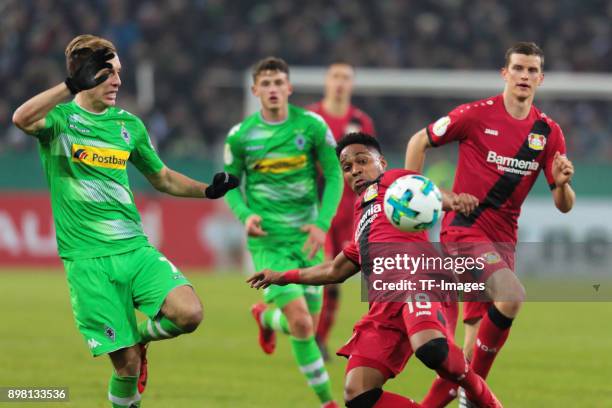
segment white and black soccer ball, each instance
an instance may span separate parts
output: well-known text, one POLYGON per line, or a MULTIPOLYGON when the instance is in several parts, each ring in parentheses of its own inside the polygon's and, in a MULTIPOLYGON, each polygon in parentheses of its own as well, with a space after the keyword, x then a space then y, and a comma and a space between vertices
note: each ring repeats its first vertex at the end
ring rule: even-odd
POLYGON ((401 231, 408 232, 414 232, 426 230, 434 226, 440 217, 442 212, 442 196, 440 191, 436 185, 429 179, 421 175, 405 175, 397 179, 390 185, 385 194, 384 205, 385 214, 390 223, 401 231))

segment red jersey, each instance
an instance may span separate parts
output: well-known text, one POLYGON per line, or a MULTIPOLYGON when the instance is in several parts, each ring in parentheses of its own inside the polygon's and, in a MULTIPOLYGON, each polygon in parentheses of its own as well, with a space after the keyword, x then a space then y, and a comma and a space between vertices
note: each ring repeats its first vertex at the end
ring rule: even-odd
MULTIPOLYGON (((362 273, 366 281, 371 272, 364 266, 372 264, 364 258, 371 255, 371 245, 378 243, 429 243, 426 232, 405 233, 390 224, 384 213, 384 197, 387 189, 397 178, 411 174, 419 174, 409 170, 394 169, 384 173, 359 196, 354 205, 354 215, 353 240, 343 250, 344 255, 354 263, 362 268, 362 273)), ((403 302, 371 302, 369 311, 366 319, 384 323, 386 326, 402 328, 404 327, 400 312, 403 302)))
POLYGON ((431 146, 438 146, 454 141, 459 141, 459 155, 453 188, 454 193, 469 193, 478 198, 480 205, 468 216, 449 211, 445 216, 442 225, 443 230, 458 228, 477 228, 484 232, 492 241, 517 243, 517 222, 522 204, 542 169, 552 190, 554 186, 552 167, 555 152, 566 153, 564 136, 559 126, 533 105, 527 118, 523 120, 515 119, 506 111, 502 95, 492 97, 459 106, 426 128, 431 146))
MULTIPOLYGON (((430 242, 425 231, 410 233, 403 232, 391 225, 384 213, 384 199, 387 188, 397 179, 402 176, 419 173, 410 170, 394 169, 385 172, 374 182, 364 190, 354 204, 353 241, 342 250, 346 257, 356 264, 361 265, 363 255, 369 253, 369 247, 371 243, 409 243, 430 242)), ((361 271, 366 275, 369 271, 361 271)))
POLYGON ((334 116, 328 113, 324 110, 322 102, 316 102, 306 108, 322 116, 332 132, 337 142, 339 140, 348 133, 357 132, 363 132, 375 137, 375 131, 372 119, 364 112, 352 105, 349 108, 347 112, 344 116, 334 116))
MULTIPOLYGON (((375 131, 372 119, 362 111, 351 105, 345 115, 340 117, 331 115, 324 110, 322 102, 318 102, 306 108, 322 116, 332 132, 337 142, 348 133, 361 131, 370 135, 375 136, 375 131)), ((353 206, 356 196, 349 186, 345 185, 342 197, 340 202, 330 230, 343 230, 335 234, 330 238, 334 241, 329 249, 331 258, 336 256, 340 251, 344 245, 345 241, 349 241, 350 228, 353 223, 353 206)))

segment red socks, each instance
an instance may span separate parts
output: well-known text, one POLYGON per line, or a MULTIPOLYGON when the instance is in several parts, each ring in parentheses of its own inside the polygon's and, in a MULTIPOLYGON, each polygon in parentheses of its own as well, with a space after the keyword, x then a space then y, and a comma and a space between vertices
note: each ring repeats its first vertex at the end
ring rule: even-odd
POLYGON ((374 406, 374 408, 421 408, 422 406, 412 400, 406 398, 400 395, 389 392, 384 391, 379 399, 374 406))
POLYGON ((457 395, 457 384, 448 380, 438 376, 431 385, 430 389, 421 404, 424 408, 440 408, 444 407, 452 401, 457 395))
POLYGON ((497 354, 504 344, 509 334, 513 319, 506 317, 492 304, 489 308, 487 314, 482 318, 478 332, 471 365, 472 369, 481 377, 486 378, 496 357, 497 354))

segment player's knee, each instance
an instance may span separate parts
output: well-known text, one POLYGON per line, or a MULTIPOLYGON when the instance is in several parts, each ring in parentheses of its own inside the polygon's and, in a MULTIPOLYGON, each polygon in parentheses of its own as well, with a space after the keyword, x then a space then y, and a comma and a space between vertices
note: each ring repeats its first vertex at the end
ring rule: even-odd
POLYGON ((430 369, 437 370, 447 358, 449 351, 448 343, 446 338, 437 338, 431 340, 424 344, 415 351, 416 357, 425 365, 430 369))
POLYGON ((198 326, 199 326, 203 319, 203 308, 199 301, 184 308, 180 314, 179 318, 177 323, 185 333, 190 333, 196 330, 198 326))
POLYGON ((383 392, 381 388, 376 388, 365 391, 364 392, 361 388, 351 387, 348 383, 345 387, 344 397, 346 402, 345 406, 349 408, 369 408, 374 407, 383 392))
POLYGON ((112 353, 110 355, 116 373, 120 376, 136 376, 139 374, 141 361, 140 352, 134 347, 129 347, 131 348, 122 349, 112 353))
POLYGON ((303 313, 292 317, 289 322, 291 333, 294 337, 303 338, 310 337, 313 333, 313 325, 311 316, 307 313, 303 313))
POLYGON ((512 319, 517 316, 519 312, 523 302, 517 301, 509 301, 507 302, 496 302, 495 304, 497 308, 503 315, 507 316, 512 319))

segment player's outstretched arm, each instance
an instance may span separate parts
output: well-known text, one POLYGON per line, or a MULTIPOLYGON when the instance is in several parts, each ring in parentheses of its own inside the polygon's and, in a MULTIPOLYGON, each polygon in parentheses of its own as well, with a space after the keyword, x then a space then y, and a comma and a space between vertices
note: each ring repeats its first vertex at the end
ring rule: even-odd
POLYGON ((70 96, 70 91, 65 83, 61 83, 31 98, 17 108, 13 115, 12 120, 17 127, 28 134, 33 134, 45 127, 45 118, 48 112, 64 100, 70 96))
POLYGON ((166 167, 163 167, 159 172, 146 175, 147 179, 157 190, 174 196, 187 197, 216 199, 224 196, 226 192, 238 186, 239 182, 238 178, 226 172, 216 173, 211 184, 203 183, 192 179, 180 173, 166 167))
POLYGON ((572 209, 576 198, 575 193, 570 184, 571 179, 574 173, 574 168, 572 162, 565 156, 556 151, 554 158, 552 171, 555 184, 555 187, 552 192, 555 205, 561 212, 566 213, 572 209))
POLYGON ((467 216, 478 207, 480 201, 476 197, 470 194, 466 193, 461 193, 457 194, 451 191, 440 189, 443 198, 442 203, 443 210, 448 211, 453 211, 461 213, 467 216))
POLYGON ((405 169, 415 171, 422 174, 425 160, 425 154, 430 145, 426 129, 424 128, 413 135, 410 139, 407 146, 405 162, 405 169))
POLYGON ((309 268, 292 270, 281 273, 275 272, 268 269, 254 274, 246 281, 251 287, 256 289, 265 288, 273 284, 278 285, 286 285, 292 283, 296 283, 312 285, 321 285, 344 282, 347 278, 358 272, 360 269, 341 252, 333 261, 328 261, 309 268))
POLYGON ((29 134, 33 134, 45 127, 45 117, 54 107, 72 94, 95 87, 106 80, 109 75, 107 70, 112 69, 112 65, 108 62, 115 57, 114 53, 108 51, 103 49, 92 52, 87 48, 75 52, 90 52, 90 54, 76 71, 62 83, 55 86, 33 97, 20 106, 14 113, 12 119, 13 123, 20 129, 29 134))

